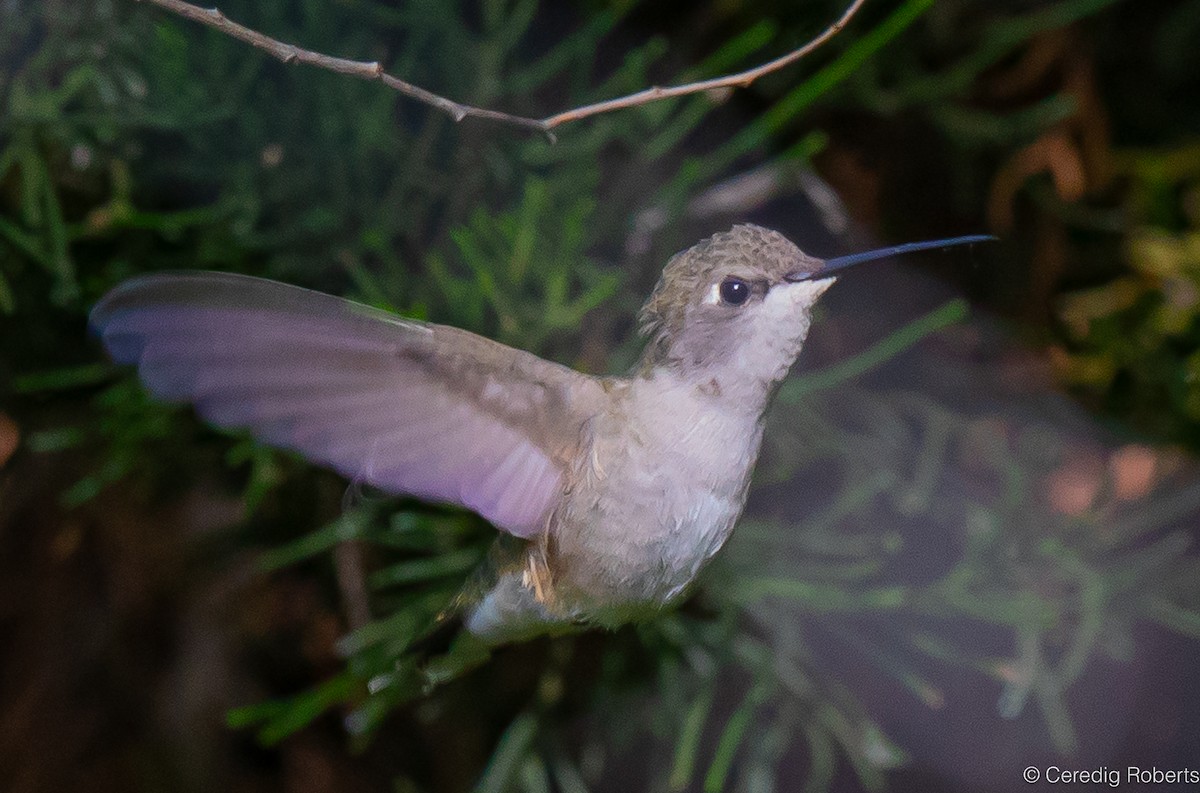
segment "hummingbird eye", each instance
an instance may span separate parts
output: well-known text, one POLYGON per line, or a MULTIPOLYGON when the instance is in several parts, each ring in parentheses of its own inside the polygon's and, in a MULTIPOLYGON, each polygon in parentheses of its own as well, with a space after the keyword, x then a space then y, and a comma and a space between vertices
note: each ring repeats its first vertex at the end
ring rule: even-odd
POLYGON ((729 305, 738 306, 746 302, 750 296, 752 291, 750 285, 738 278, 734 277, 729 277, 722 281, 719 287, 719 292, 722 302, 729 305))

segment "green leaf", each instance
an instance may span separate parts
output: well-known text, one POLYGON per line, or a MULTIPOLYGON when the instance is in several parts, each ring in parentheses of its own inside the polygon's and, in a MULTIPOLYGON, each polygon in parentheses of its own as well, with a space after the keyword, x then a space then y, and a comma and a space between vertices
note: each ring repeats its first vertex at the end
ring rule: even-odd
POLYGON ((57 369, 41 372, 19 375, 13 379, 13 390, 23 394, 54 392, 92 386, 113 378, 115 371, 111 365, 98 363, 57 369))
POLYGON ((704 790, 708 793, 718 793, 727 789, 727 779, 735 757, 742 746, 746 732, 756 711, 760 708, 765 698, 766 690, 758 686, 753 686, 741 703, 727 721, 719 739, 714 755, 704 782, 704 790))
POLYGON ((367 524, 367 517, 361 512, 352 512, 341 516, 329 524, 290 543, 264 552, 259 557, 259 566, 267 572, 280 569, 329 550, 339 543, 360 538, 367 524))
POLYGON ((374 589, 425 582, 435 579, 460 575, 477 566, 482 559, 480 550, 475 548, 467 548, 459 551, 449 552, 426 558, 408 560, 391 565, 369 576, 367 584, 374 589))
POLYGON ((532 743, 537 733, 537 719, 534 714, 526 712, 517 716, 507 727, 490 759, 484 772, 475 788, 476 793, 504 793, 515 779, 528 755, 532 743))
POLYGON ((287 699, 236 708, 227 713, 226 722, 232 728, 243 728, 261 724, 257 734, 260 741, 266 745, 273 745, 303 728, 334 706, 347 701, 361 691, 361 683, 348 674, 343 673, 310 690, 287 699))
POLYGON ((680 727, 676 744, 675 755, 668 783, 669 789, 673 791, 683 791, 690 783, 693 777, 705 724, 713 705, 715 690, 710 686, 706 686, 705 690, 694 699, 680 727))
POLYGON ((966 300, 956 298, 908 324, 856 356, 799 378, 789 379, 780 390, 779 399, 785 403, 795 403, 805 395, 829 388, 860 376, 900 354, 928 336, 952 324, 962 321, 967 315, 969 309, 966 300))

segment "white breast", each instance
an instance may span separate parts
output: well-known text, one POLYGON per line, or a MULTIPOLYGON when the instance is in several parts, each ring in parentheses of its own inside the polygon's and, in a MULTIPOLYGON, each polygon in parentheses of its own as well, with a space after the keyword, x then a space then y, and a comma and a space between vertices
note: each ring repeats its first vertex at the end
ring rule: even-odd
POLYGON ((597 418, 590 453, 578 473, 576 492, 571 495, 558 532, 559 547, 578 586, 596 600, 660 605, 678 595, 726 540, 743 507, 751 470, 758 453, 762 430, 757 414, 746 410, 726 410, 711 392, 663 373, 654 378, 633 380, 614 412, 597 418))

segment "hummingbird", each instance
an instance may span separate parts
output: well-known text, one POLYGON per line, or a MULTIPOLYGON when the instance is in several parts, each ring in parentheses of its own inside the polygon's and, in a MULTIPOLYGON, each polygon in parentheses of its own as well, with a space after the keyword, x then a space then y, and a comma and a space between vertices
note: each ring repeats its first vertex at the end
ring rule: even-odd
POLYGON ((264 444, 284 448, 388 492, 467 507, 508 536, 478 591, 460 605, 462 627, 488 646, 591 625, 610 627, 651 617, 680 598, 729 537, 742 511, 763 437, 765 412, 806 341, 816 303, 846 267, 900 253, 986 241, 979 235, 912 243, 825 260, 808 255, 778 232, 744 223, 673 255, 638 317, 646 348, 637 364, 624 376, 591 376, 458 328, 410 319, 348 300, 269 280, 218 272, 174 272, 138 276, 115 287, 94 307, 89 320, 115 362, 136 365, 143 384, 158 400, 192 403, 200 417, 216 426, 245 429, 264 444))

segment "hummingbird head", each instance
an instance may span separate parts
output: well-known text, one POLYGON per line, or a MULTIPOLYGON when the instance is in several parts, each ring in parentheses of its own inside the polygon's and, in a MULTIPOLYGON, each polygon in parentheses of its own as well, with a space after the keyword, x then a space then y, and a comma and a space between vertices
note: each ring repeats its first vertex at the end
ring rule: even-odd
POLYGON ((813 307, 843 268, 897 254, 993 240, 989 235, 977 235, 910 243, 823 260, 807 255, 780 233, 747 223, 715 235, 675 255, 666 266, 659 281, 640 314, 641 330, 650 340, 642 360, 643 373, 667 366, 702 384, 715 383, 722 392, 731 392, 744 397, 769 395, 773 386, 782 380, 799 353, 810 326, 813 307))
POLYGON ((747 224, 713 236, 673 256, 640 314, 641 330, 650 340, 643 358, 643 371, 666 365, 706 384, 714 379, 723 391, 735 383, 763 391, 784 377, 799 352, 809 327, 814 304, 835 280, 833 276, 820 277, 825 262, 808 255, 778 232, 747 224))

